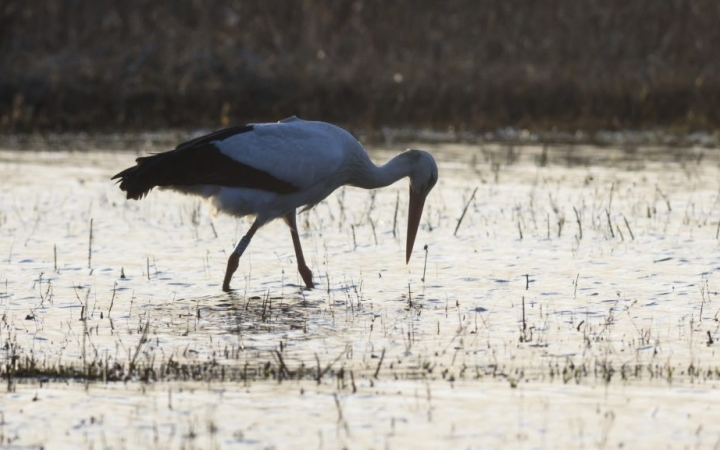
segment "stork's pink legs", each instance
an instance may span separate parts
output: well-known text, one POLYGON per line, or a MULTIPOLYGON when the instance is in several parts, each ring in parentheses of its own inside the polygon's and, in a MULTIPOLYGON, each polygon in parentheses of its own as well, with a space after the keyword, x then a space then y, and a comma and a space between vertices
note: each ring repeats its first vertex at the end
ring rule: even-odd
POLYGON ((295 209, 292 212, 287 214, 283 217, 290 230, 296 255, 298 270, 307 288, 315 288, 312 279, 312 272, 307 266, 304 257, 298 233, 297 231, 296 216, 295 209))
POLYGON ((240 241, 229 257, 225 276, 222 288, 224 292, 230 292, 230 281, 239 264, 239 260, 242 255, 249 244, 252 238, 259 227, 254 222, 253 224, 245 235, 240 241))
MULTIPOLYGON (((290 230, 296 255, 298 270, 307 288, 314 288, 312 277, 312 271, 307 267, 303 253, 297 229, 295 210, 283 217, 290 230)), ((254 222, 247 233, 240 241, 228 259, 227 267, 222 289, 226 292, 230 292, 230 280, 237 269, 239 264, 239 260, 259 227, 254 222)))

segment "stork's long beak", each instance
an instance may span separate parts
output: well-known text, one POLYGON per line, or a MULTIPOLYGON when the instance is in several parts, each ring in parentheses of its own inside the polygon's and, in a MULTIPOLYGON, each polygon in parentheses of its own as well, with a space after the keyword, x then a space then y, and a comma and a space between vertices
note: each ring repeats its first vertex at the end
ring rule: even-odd
POLYGON ((408 263, 412 252, 419 225, 421 218, 426 196, 422 194, 414 193, 412 189, 410 189, 408 216, 407 241, 406 250, 406 263, 408 263))

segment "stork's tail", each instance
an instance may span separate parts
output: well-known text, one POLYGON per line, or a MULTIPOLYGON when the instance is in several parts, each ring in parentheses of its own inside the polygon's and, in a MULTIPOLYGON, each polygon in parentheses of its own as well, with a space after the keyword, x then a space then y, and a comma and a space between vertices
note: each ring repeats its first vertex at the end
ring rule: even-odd
POLYGON ((136 160, 137 164, 122 171, 112 177, 113 180, 118 179, 120 189, 127 193, 127 199, 132 199, 139 200, 149 193, 152 188, 161 185, 162 174, 158 170, 157 159, 161 158, 164 154, 157 154, 151 156, 141 157, 136 160))

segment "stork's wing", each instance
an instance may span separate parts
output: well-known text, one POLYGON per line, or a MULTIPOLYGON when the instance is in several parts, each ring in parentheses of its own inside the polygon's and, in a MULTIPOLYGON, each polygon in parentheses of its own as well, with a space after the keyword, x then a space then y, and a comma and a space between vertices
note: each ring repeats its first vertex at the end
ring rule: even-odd
POLYGON ((138 199, 147 194, 153 187, 205 185, 213 185, 252 188, 284 194, 298 191, 298 187, 284 180, 277 178, 265 171, 256 168, 223 153, 216 144, 232 137, 252 133, 255 128, 251 125, 234 127, 218 131, 181 144, 174 150, 136 159, 137 165, 129 168, 115 175, 112 179, 120 179, 120 188, 127 193, 127 198, 138 199))
POLYGON ((213 142, 221 152, 236 161, 266 173, 275 178, 303 190, 332 178, 336 187, 343 184, 349 155, 348 151, 355 146, 361 148, 356 139, 344 130, 328 123, 308 121, 295 118, 278 123, 256 124, 252 132, 232 135, 222 140, 213 142))

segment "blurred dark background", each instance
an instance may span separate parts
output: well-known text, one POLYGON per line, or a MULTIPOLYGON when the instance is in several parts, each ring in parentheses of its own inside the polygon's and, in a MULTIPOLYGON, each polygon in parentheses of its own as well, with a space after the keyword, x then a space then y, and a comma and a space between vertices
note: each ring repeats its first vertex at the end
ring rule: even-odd
POLYGON ((0 129, 4 131, 142 130, 169 127, 217 127, 251 121, 273 121, 293 114, 360 127, 405 126, 483 130, 509 126, 540 130, 575 130, 663 128, 679 132, 717 129, 720 123, 720 1, 711 0, 401 0, 391 2, 322 0, 289 1, 149 0, 1 0, 0 5, 0 129))

